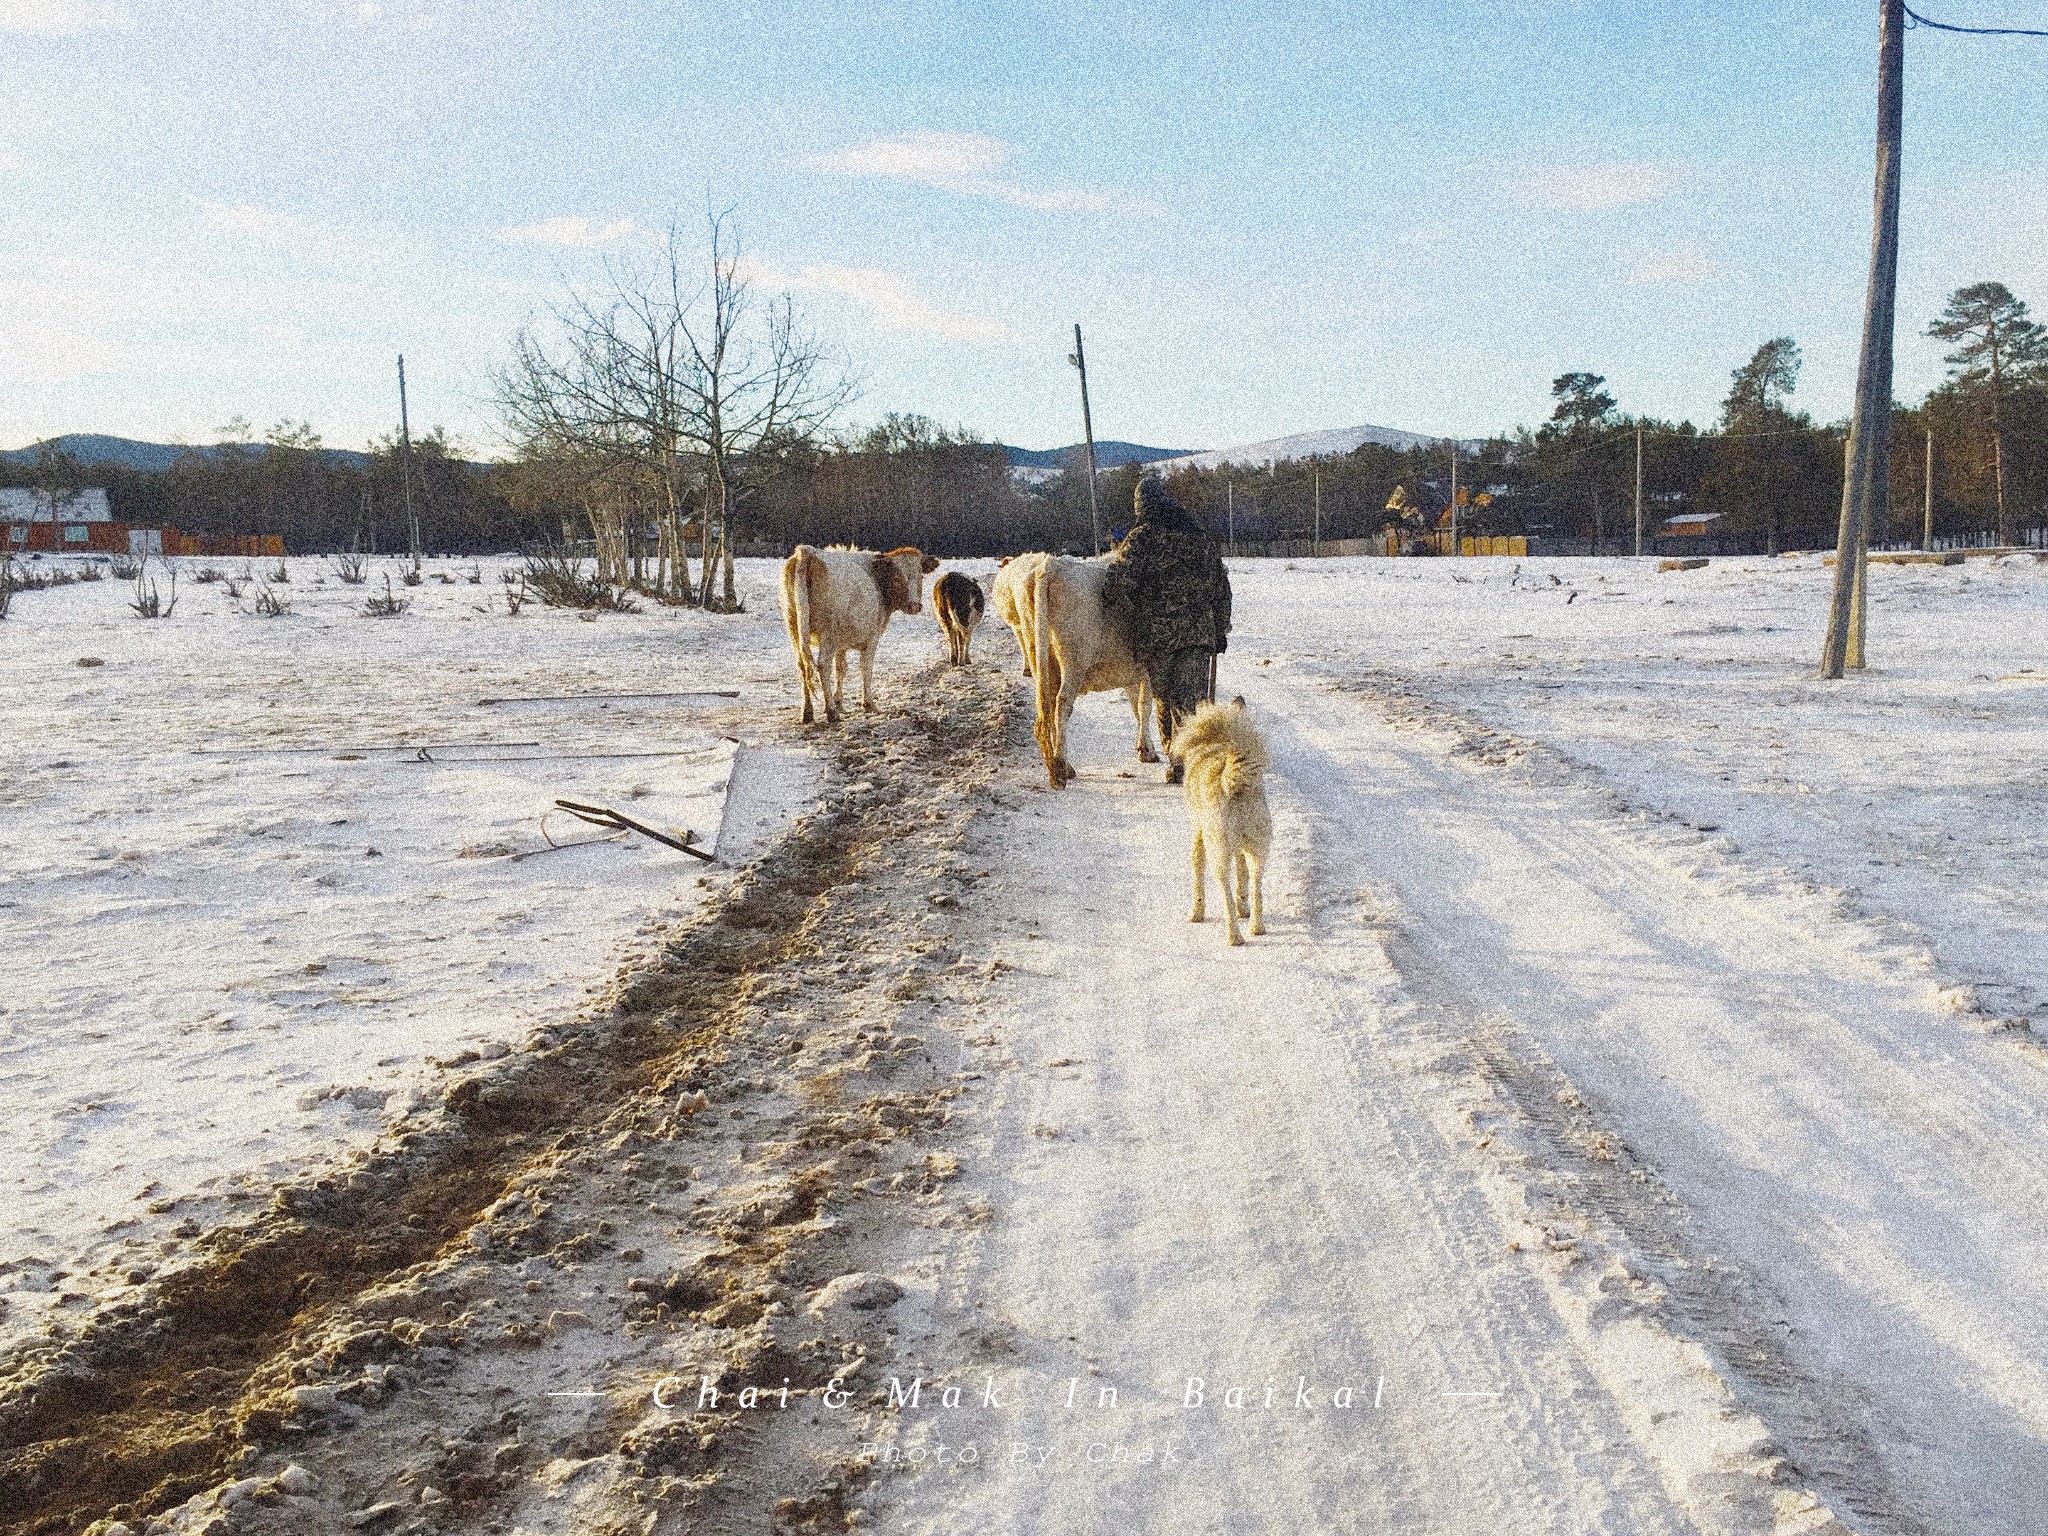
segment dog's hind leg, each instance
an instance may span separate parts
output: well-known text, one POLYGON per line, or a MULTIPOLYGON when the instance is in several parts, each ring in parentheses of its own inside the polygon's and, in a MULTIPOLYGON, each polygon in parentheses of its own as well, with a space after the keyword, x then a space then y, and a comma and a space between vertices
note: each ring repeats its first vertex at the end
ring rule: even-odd
MULTIPOLYGON (((1241 855, 1248 869, 1250 892, 1249 903, 1250 931, 1255 937, 1267 932, 1263 917, 1263 860, 1248 851, 1241 855)), ((1241 897, 1240 906, 1244 905, 1241 897)))
POLYGON ((1227 917, 1227 942, 1234 947, 1245 942, 1239 924, 1243 914, 1241 898, 1234 886, 1234 868, 1238 862, 1237 858, 1226 854, 1218 858, 1216 872, 1218 883, 1222 890, 1227 917))
POLYGON ((1192 860, 1193 897, 1189 921, 1199 923, 1205 920, 1206 875, 1207 861, 1202 832, 1198 829, 1193 833, 1192 860))

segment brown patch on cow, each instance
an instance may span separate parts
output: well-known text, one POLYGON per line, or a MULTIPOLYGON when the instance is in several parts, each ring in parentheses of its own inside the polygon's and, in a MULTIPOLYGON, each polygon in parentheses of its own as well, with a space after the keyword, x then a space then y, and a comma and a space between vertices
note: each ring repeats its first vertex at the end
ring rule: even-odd
POLYGON ((890 558, 906 556, 917 558, 922 574, 929 574, 938 569, 940 562, 936 557, 925 554, 914 546, 900 546, 888 552, 890 558))
POLYGON ((921 574, 936 570, 939 563, 936 558, 924 554, 914 546, 900 546, 883 554, 872 557, 875 577, 887 611, 915 614, 921 611, 919 595, 902 563, 905 559, 917 561, 920 574, 916 581, 921 585, 921 574))
POLYGON ((909 587, 901 567, 894 552, 888 554, 878 554, 871 557, 870 567, 886 612, 911 612, 909 587))

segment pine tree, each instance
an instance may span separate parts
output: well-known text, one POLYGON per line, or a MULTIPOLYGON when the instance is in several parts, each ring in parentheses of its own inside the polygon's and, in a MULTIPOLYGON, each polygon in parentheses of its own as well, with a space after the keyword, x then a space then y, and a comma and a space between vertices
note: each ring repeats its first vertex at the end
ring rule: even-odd
POLYGON ((1998 542, 2014 543, 2014 529, 2007 505, 2004 442, 2004 418, 2008 395, 2013 384, 2048 371, 2048 331, 2028 317, 2028 306, 1999 282, 1983 282, 1956 289, 1942 315, 1929 325, 1926 335, 1960 344, 1944 358, 1958 387, 1984 400, 1992 442, 1998 542))

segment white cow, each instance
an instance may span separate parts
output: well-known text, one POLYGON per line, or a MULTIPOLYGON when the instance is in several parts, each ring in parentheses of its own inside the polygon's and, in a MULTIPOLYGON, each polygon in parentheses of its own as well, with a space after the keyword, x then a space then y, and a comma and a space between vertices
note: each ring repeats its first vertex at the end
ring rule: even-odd
POLYGON ((803 723, 814 721, 812 690, 814 683, 823 702, 827 723, 842 719, 841 698, 849 649, 861 653, 863 711, 873 713, 872 675, 875 648, 894 613, 920 614, 923 576, 938 566, 938 561, 907 545, 883 554, 840 546, 820 549, 800 544, 782 565, 783 610, 803 692, 803 723))
POLYGON ((1036 734, 1053 787, 1062 787, 1077 775, 1065 755, 1066 729, 1077 697, 1088 692, 1124 689, 1137 723, 1137 756, 1146 763, 1159 761, 1152 739, 1149 680, 1134 658, 1123 625, 1111 622, 1101 599, 1109 557, 1082 558, 1050 555, 1024 558, 1038 561, 1022 589, 1022 619, 1032 639, 1028 651, 1035 680, 1036 734))
POLYGON ((1044 553, 1028 553, 1005 559, 994 576, 991 588, 991 601, 998 615, 1012 631, 1023 657, 1022 672, 1031 676, 1033 643, 1031 628, 1027 619, 1028 587, 1031 580, 1050 556, 1044 553))

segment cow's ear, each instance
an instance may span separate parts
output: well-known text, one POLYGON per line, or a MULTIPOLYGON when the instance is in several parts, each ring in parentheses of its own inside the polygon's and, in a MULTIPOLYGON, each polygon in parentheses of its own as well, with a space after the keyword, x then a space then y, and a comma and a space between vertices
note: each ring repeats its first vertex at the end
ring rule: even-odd
POLYGON ((940 564, 938 559, 929 555, 922 555, 921 560, 921 569, 925 574, 929 574, 937 570, 940 564))

